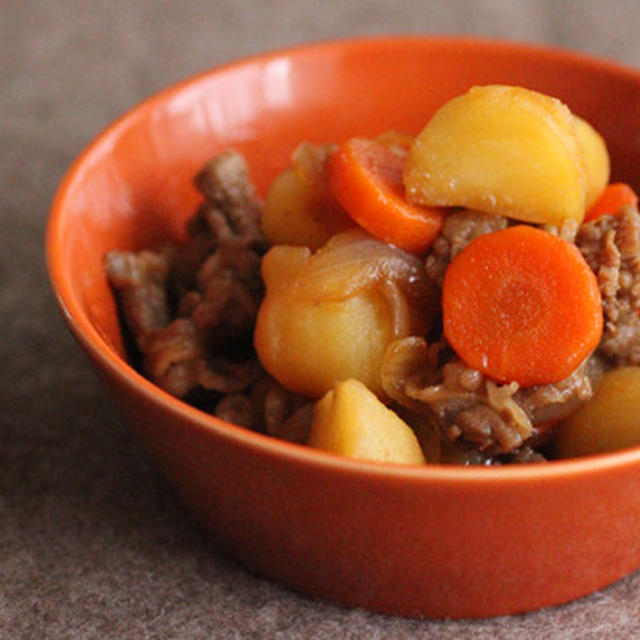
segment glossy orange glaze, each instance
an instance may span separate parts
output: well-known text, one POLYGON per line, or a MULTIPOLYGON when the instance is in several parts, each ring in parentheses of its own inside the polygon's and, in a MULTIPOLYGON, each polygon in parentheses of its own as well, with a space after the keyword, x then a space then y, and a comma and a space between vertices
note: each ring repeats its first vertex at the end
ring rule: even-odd
POLYGON ((260 56, 203 74, 147 100, 106 130, 72 166, 54 202, 47 236, 47 255, 52 282, 68 324, 109 384, 128 421, 199 520, 209 528, 222 547, 259 572, 303 592, 341 603, 410 616, 478 617, 520 612, 566 601, 603 587, 640 566, 640 449, 542 465, 499 468, 397 467, 349 460, 263 436, 215 419, 164 393, 132 369, 125 360, 114 300, 103 271, 103 255, 112 248, 138 248, 184 236, 184 223, 198 201, 190 179, 205 160, 231 144, 246 155, 262 194, 299 141, 339 141, 354 135, 374 135, 391 128, 416 134, 439 105, 477 83, 518 84, 559 97, 602 132, 612 154, 614 179, 640 185, 640 73, 562 51, 471 39, 385 38, 319 44, 260 56))

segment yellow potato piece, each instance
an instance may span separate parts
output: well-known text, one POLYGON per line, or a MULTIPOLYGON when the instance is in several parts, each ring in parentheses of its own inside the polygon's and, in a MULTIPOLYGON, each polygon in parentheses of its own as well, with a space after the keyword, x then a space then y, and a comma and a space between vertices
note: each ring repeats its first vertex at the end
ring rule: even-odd
POLYGON ((602 193, 609 181, 610 173, 610 159, 604 139, 586 120, 574 115, 575 132, 583 154, 583 163, 586 174, 586 187, 585 204, 587 210, 595 202, 602 193))
POLYGON ((576 135, 573 117, 568 108, 558 100, 531 90, 501 85, 490 85, 473 88, 465 94, 451 100, 441 107, 412 144, 404 175, 407 196, 412 202, 430 206, 462 206, 533 223, 558 224, 567 219, 581 221, 585 211, 586 179, 582 149, 576 135))
POLYGON ((402 464, 425 464, 425 459, 417 439, 411 428, 383 403, 359 381, 351 379, 336 384, 315 406, 309 442, 311 446, 345 456, 354 458, 402 464))
POLYGON ((382 392, 379 377, 379 369, 386 346, 391 340, 384 301, 374 292, 358 294, 341 302, 323 302, 312 304, 296 300, 284 293, 267 296, 261 307, 255 333, 255 346, 263 366, 288 389, 312 397, 319 397, 337 381, 352 376, 368 384, 377 394, 382 392))
POLYGON ((364 291, 340 301, 312 301, 297 297, 294 284, 297 270, 302 266, 306 249, 276 246, 266 254, 262 273, 272 271, 280 274, 266 277, 267 293, 260 308, 255 328, 254 343, 263 366, 288 389, 312 397, 318 397, 330 389, 337 380, 354 377, 362 381, 377 393, 382 393, 379 371, 386 347, 392 338, 387 309, 383 298, 376 291, 364 291), (275 287, 268 284, 275 280, 275 287))
POLYGON ((328 240, 329 235, 320 222, 320 211, 305 185, 293 169, 288 169, 275 178, 268 191, 262 216, 262 222, 263 230, 272 244, 284 244, 303 245, 316 249, 328 240))
POLYGON ((316 147, 308 143, 302 143, 293 153, 291 166, 276 177, 268 191, 262 215, 262 228, 272 244, 285 244, 306 246, 314 250, 320 248, 335 234, 356 225, 329 192, 328 183, 324 174, 324 163, 333 148, 331 145, 316 147))
POLYGON ((310 258, 312 254, 309 248, 305 247, 285 245, 280 245, 272 248, 264 257, 261 266, 261 272, 262 278, 268 290, 273 290, 280 286, 289 283, 294 279, 310 258))
POLYGON ((335 382, 349 378, 359 379, 376 394, 383 395, 380 371, 387 345, 394 340, 407 335, 422 335, 427 329, 432 292, 429 288, 421 260, 374 239, 360 229, 333 236, 329 243, 314 254, 307 247, 273 246, 263 258, 262 273, 266 286, 266 293, 259 310, 254 333, 254 344, 263 367, 288 389, 316 399, 333 387, 335 382))
POLYGON ((564 458, 605 452, 640 445, 640 367, 619 367, 604 374, 593 397, 572 416, 558 428, 554 442, 554 452, 559 457, 564 458))

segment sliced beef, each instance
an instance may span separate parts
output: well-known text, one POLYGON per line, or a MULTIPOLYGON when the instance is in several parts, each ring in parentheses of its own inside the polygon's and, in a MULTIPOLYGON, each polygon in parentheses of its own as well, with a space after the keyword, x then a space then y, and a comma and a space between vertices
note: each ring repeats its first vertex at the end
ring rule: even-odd
POLYGON ((595 388, 606 368, 606 363, 599 355, 595 354, 586 360, 569 376, 563 380, 552 384, 538 385, 522 389, 515 394, 514 398, 527 414, 534 425, 543 425, 557 422, 566 418, 576 411, 578 407, 592 397, 595 388))
POLYGON ((141 345, 141 349, 143 356, 143 366, 148 375, 161 387, 174 395, 181 397, 187 394, 197 383, 197 364, 204 359, 204 345, 201 337, 190 320, 186 319, 178 319, 161 329, 148 333, 141 345))
POLYGON ((313 402, 287 390, 269 375, 263 372, 252 386, 246 392, 223 396, 215 407, 214 414, 230 422, 251 428, 290 442, 304 443, 308 438, 312 417, 313 402))
POLYGON ((534 386, 522 389, 515 383, 500 385, 488 379, 478 371, 470 368, 454 356, 442 344, 428 347, 424 338, 410 337, 395 342, 388 348, 383 365, 382 379, 385 392, 396 402, 419 416, 428 415, 443 437, 450 441, 475 448, 493 456, 515 453, 524 446, 538 444, 548 432, 550 423, 567 416, 592 396, 595 379, 601 370, 599 366, 591 365, 588 360, 579 367, 567 379, 555 384, 534 386))
POLYGON ((197 328, 206 335, 210 348, 217 348, 240 336, 248 337, 252 330, 263 293, 263 287, 260 275, 260 256, 251 249, 240 249, 230 244, 222 243, 202 263, 195 275, 195 288, 183 295, 178 305, 178 315, 182 317, 190 317, 197 328))
POLYGON ((260 225, 261 203, 250 180, 246 160, 235 150, 228 150, 213 158, 196 177, 195 184, 206 199, 188 224, 189 241, 179 248, 171 266, 171 288, 178 299, 197 286, 196 275, 205 260, 215 251, 221 249, 227 253, 262 255, 269 245, 260 225))
POLYGON ((108 278, 112 285, 118 292, 121 309, 126 319, 129 328, 140 349, 147 333, 163 328, 169 323, 170 312, 167 294, 167 281, 170 265, 170 253, 166 251, 156 252, 145 250, 137 253, 118 251, 112 251, 106 256, 105 265, 108 278))
POLYGON ((255 416, 254 407, 250 396, 244 393, 237 393, 223 396, 216 405, 213 413, 218 417, 232 424, 249 428, 255 428, 255 416))
POLYGON ((260 235, 260 203, 255 194, 255 189, 250 179, 248 166, 244 157, 237 150, 229 149, 218 154, 210 160, 196 176, 194 181, 196 186, 205 198, 225 212, 234 230, 234 234, 244 236, 253 234, 260 235))
POLYGON ((157 384, 174 395, 183 397, 199 386, 223 394, 235 394, 249 388, 262 372, 251 346, 251 335, 263 291, 259 263, 267 244, 260 228, 260 204, 250 180, 245 159, 234 151, 226 151, 215 158, 196 176, 196 184, 206 199, 188 225, 189 239, 184 246, 170 253, 164 251, 112 252, 106 257, 106 268, 111 283, 118 294, 125 318, 135 337, 143 358, 143 367, 157 384))
POLYGON ((467 367, 460 360, 454 359, 445 364, 441 370, 441 380, 436 384, 421 388, 409 381, 405 388, 407 396, 424 404, 433 417, 440 432, 451 441, 460 440, 490 454, 507 453, 519 447, 534 434, 533 427, 528 416, 514 400, 513 396, 518 389, 517 384, 499 386, 487 379, 478 372, 467 367))
POLYGON ((479 403, 456 414, 449 426, 444 429, 445 435, 453 440, 460 438, 464 442, 472 444, 483 450, 488 450, 492 452, 510 452, 521 446, 526 438, 520 431, 524 430, 527 434, 530 426, 524 425, 525 429, 518 429, 513 419, 507 414, 501 415, 495 408, 483 403, 479 403))
POLYGON ((604 215, 591 222, 582 225, 577 234, 576 243, 588 263, 596 274, 602 297, 605 323, 599 350, 617 364, 640 364, 640 215, 635 207, 625 206, 614 215, 604 215))
POLYGON ((425 269, 428 276, 436 285, 441 286, 447 266, 472 240, 481 235, 506 228, 508 221, 504 217, 466 209, 450 213, 446 218, 441 233, 435 241, 430 252, 425 261, 425 269))

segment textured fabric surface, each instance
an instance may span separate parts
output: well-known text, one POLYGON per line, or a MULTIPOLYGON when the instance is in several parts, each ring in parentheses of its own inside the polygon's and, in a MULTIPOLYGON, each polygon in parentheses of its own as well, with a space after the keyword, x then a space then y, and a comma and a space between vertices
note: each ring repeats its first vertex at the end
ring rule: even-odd
POLYGON ((634 574, 601 592, 568 605, 521 616, 480 621, 423 621, 399 619, 357 610, 347 610, 305 598, 250 573, 220 553, 187 516, 123 424, 81 352, 64 327, 49 289, 43 257, 43 236, 49 204, 65 170, 84 145, 112 119, 154 91, 192 73, 250 53, 306 41, 373 33, 462 33, 552 43, 640 66, 639 12, 635 1, 590 2, 437 0, 432 2, 384 1, 324 3, 307 0, 154 1, 0 0, 0 282, 0 303, 4 327, 0 342, 2 374, 0 424, 0 637, 5 638, 444 638, 628 638, 640 636, 640 573, 634 574))

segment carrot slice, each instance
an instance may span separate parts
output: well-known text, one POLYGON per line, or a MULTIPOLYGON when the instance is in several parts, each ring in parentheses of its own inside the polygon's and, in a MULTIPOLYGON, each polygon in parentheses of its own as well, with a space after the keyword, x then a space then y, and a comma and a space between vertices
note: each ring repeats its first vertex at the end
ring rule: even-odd
POLYGON ((369 139, 352 138, 341 145, 327 161, 330 188, 337 199, 354 221, 374 236, 407 251, 420 254, 428 249, 440 232, 445 214, 442 208, 429 208, 411 204, 405 199, 403 181, 404 160, 384 145, 369 139))
POLYGON ((516 381, 522 386, 557 382, 567 377, 597 346, 602 333, 603 317, 601 298, 596 277, 575 245, 540 229, 525 225, 519 225, 475 238, 450 264, 445 275, 442 296, 444 335, 460 358, 472 367, 498 382, 516 381))
POLYGON ((638 197, 631 187, 625 183, 611 183, 606 187, 601 195, 586 213, 583 222, 588 222, 606 214, 614 214, 624 205, 629 205, 636 206, 638 202, 638 197))

